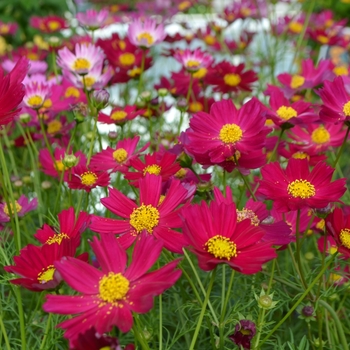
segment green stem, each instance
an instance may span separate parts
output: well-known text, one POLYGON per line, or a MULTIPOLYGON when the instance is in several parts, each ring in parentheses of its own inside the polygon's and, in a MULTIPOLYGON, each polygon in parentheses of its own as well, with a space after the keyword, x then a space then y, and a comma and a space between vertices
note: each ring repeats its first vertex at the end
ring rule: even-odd
POLYGON ((342 349, 345 350, 349 350, 347 339, 344 333, 344 328, 343 330, 342 322, 340 321, 338 316, 334 309, 326 302, 324 300, 320 300, 317 302, 321 305, 329 312, 333 319, 336 325, 337 331, 340 338, 340 341, 342 345, 342 349))
POLYGON ((141 67, 140 77, 139 75, 138 91, 136 99, 140 95, 142 86, 142 81, 145 65, 146 52, 143 48, 142 52, 141 67))
POLYGON ((268 160, 268 164, 269 163, 274 160, 274 159, 276 155, 277 150, 283 136, 285 130, 286 129, 282 127, 278 137, 278 139, 270 156, 268 160))
POLYGON ((94 143, 97 131, 97 115, 94 119, 94 126, 93 130, 92 139, 90 141, 90 146, 88 155, 87 160, 87 166, 88 168, 91 159, 94 145, 94 143))
POLYGON ((162 338, 163 333, 162 313, 162 296, 160 293, 159 298, 159 350, 162 350, 162 338))
POLYGON ((340 149, 338 153, 337 154, 336 158, 333 165, 333 168, 335 168, 338 162, 345 147, 346 143, 349 133, 350 129, 350 125, 349 124, 344 138, 340 149))
POLYGON ((49 315, 47 319, 46 329, 45 330, 43 339, 40 347, 39 350, 41 350, 45 348, 45 345, 49 331, 49 330, 51 326, 51 321, 52 313, 49 313, 49 315))
POLYGON ((4 325, 2 315, 0 315, 0 326, 2 333, 3 334, 6 346, 6 349, 9 350, 11 349, 9 341, 7 334, 6 329, 4 325))
POLYGON ((303 294, 300 297, 294 305, 290 308, 288 312, 277 324, 270 332, 261 342, 259 345, 259 349, 274 333, 288 318, 305 298, 309 293, 313 287, 317 282, 323 275, 326 270, 331 264, 334 260, 337 254, 338 253, 336 253, 332 255, 327 263, 312 282, 310 284, 303 294))
POLYGON ((133 332, 136 338, 141 345, 142 349, 149 350, 149 347, 147 343, 144 338, 144 337, 142 333, 142 328, 141 330, 139 322, 138 318, 138 315, 134 315, 134 318, 135 322, 132 328, 133 330, 133 332))
POLYGON ((202 306, 201 312, 198 319, 197 324, 194 335, 192 339, 191 345, 189 350, 193 350, 202 324, 203 319, 207 304, 208 304, 210 294, 215 280, 216 272, 216 267, 212 273, 211 279, 206 293, 203 305, 202 306))

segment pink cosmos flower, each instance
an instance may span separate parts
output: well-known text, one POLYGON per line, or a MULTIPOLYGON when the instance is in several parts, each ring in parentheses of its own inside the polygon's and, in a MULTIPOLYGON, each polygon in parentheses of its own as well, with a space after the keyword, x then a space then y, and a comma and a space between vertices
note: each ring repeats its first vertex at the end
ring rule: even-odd
MULTIPOLYGON (((48 65, 45 61, 37 61, 29 60, 29 65, 28 74, 30 75, 40 73, 44 73, 47 71, 48 65)), ((8 72, 9 72, 14 69, 18 60, 12 61, 14 60, 6 59, 1 64, 4 70, 8 72)))
POLYGON ((138 115, 142 115, 147 110, 139 110, 138 111, 137 106, 132 106, 128 105, 124 107, 115 107, 111 110, 110 115, 108 115, 102 112, 99 113, 98 117, 98 121, 102 123, 109 124, 113 124, 122 125, 126 122, 135 119, 138 115))
POLYGON ((0 21, 0 35, 4 36, 9 35, 14 35, 16 32, 18 28, 18 24, 14 22, 4 22, 0 21))
POLYGON ((113 326, 117 327, 123 332, 127 332, 132 328, 133 322, 132 312, 139 313, 147 313, 153 306, 154 296, 161 294, 175 283, 181 275, 181 270, 175 270, 179 260, 174 261, 157 270, 146 273, 154 264, 160 256, 163 244, 152 237, 143 236, 136 240, 130 265, 127 266, 127 253, 120 245, 118 240, 113 235, 107 234, 101 236, 100 242, 95 236, 90 244, 101 267, 101 271, 86 263, 70 257, 61 260, 54 265, 68 285, 81 294, 76 296, 66 295, 48 295, 43 308, 46 312, 68 315, 75 314, 73 318, 65 321, 57 326, 65 330, 64 336, 69 339, 71 343, 75 342, 79 335, 94 327, 99 334, 103 334, 112 330, 113 326))
POLYGON ((109 11, 106 9, 102 9, 99 11, 97 11, 93 9, 89 9, 84 13, 81 12, 76 14, 76 17, 78 21, 81 26, 84 26, 91 30, 95 30, 101 28, 102 28, 107 25, 107 21, 109 16, 109 11))
POLYGON ((203 68, 207 68, 213 62, 213 58, 210 55, 203 52, 199 49, 197 49, 193 51, 187 49, 183 51, 181 50, 177 50, 174 56, 174 58, 180 62, 186 70, 193 73, 198 71, 203 68))
POLYGON ((37 110, 42 107, 46 99, 50 96, 51 92, 50 86, 45 83, 41 83, 34 82, 26 84, 25 95, 23 99, 24 104, 28 107, 37 110))
POLYGON ((104 171, 112 170, 112 172, 119 171, 125 173, 130 165, 130 161, 136 157, 145 150, 149 147, 149 143, 148 143, 138 151, 135 150, 140 139, 139 135, 131 139, 125 139, 118 141, 114 149, 110 147, 92 156, 90 164, 91 169, 96 169, 104 171))
POLYGON ((278 210, 284 212, 306 208, 323 208, 332 202, 338 202, 346 190, 345 185, 346 179, 339 179, 332 182, 332 177, 334 169, 323 162, 319 162, 310 172, 309 167, 309 162, 305 159, 289 159, 286 169, 282 169, 280 163, 276 162, 265 165, 261 170, 262 178, 258 191, 265 199, 270 199, 274 201, 274 207, 278 210))
POLYGON ((85 75, 91 72, 91 71, 96 65, 101 70, 105 56, 101 48, 96 46, 92 44, 75 44, 75 54, 73 53, 66 47, 58 51, 57 63, 61 68, 69 71, 76 74, 81 75, 85 75))
POLYGON ((139 180, 140 194, 139 205, 114 188, 109 188, 109 197, 101 199, 102 204, 113 213, 124 219, 122 220, 113 219, 109 218, 93 217, 90 229, 101 234, 112 233, 120 235, 118 240, 122 246, 127 250, 143 231, 163 242, 165 248, 175 253, 182 253, 182 248, 187 244, 182 234, 172 229, 181 227, 182 223, 179 215, 181 208, 177 209, 179 205, 183 203, 188 196, 188 192, 177 179, 172 181, 165 196, 161 196, 162 185, 162 181, 160 177, 151 174, 147 174, 144 178, 139 180))
POLYGON ((147 49, 163 41, 166 35, 163 24, 157 25, 157 21, 147 17, 144 21, 140 18, 135 20, 129 26, 127 35, 131 43, 138 47, 145 49, 147 49))
POLYGON ((4 76, 4 72, 0 67, 0 125, 4 125, 12 121, 19 111, 18 106, 22 101, 25 94, 24 86, 22 83, 28 70, 28 60, 25 58, 21 58, 16 64, 10 73, 4 76))
POLYGON ((261 270, 263 264, 277 256, 271 242, 262 242, 261 240, 265 235, 265 231, 258 227, 250 224, 250 220, 237 221, 236 207, 234 203, 218 203, 215 199, 209 206, 203 200, 200 204, 196 204, 183 210, 182 215, 184 222, 183 233, 190 245, 190 249, 196 254, 200 268, 206 271, 212 270, 219 264, 227 264, 232 268, 244 274, 254 274, 261 270))
POLYGON ((30 25, 34 28, 38 29, 43 32, 46 33, 53 33, 61 31, 63 29, 68 28, 68 26, 64 19, 61 17, 53 15, 49 15, 49 16, 42 17, 34 16, 30 18, 30 25))
MULTIPOLYGON (((19 199, 15 201, 15 206, 17 214, 18 217, 22 217, 28 212, 36 209, 38 205, 38 199, 36 198, 29 200, 25 195, 21 195, 19 199)), ((9 202, 10 208, 8 206, 6 202, 2 202, 4 203, 0 203, 0 222, 9 222, 11 214, 14 215, 13 204, 9 202)))

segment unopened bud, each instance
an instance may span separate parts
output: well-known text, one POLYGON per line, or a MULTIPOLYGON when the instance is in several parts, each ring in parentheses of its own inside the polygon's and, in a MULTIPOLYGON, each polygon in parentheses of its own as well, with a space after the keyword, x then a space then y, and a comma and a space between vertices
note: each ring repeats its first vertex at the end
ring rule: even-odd
POLYGON ((62 162, 65 167, 70 168, 71 168, 77 165, 79 161, 79 159, 73 154, 65 154, 64 158, 62 162))
POLYGON ((52 183, 49 181, 46 180, 42 182, 41 186, 44 190, 49 189, 52 187, 52 183))
POLYGON ((103 89, 99 89, 101 90, 97 90, 93 91, 92 96, 93 101, 95 108, 99 111, 107 106, 109 101, 110 95, 107 90, 103 89))
POLYGON ((108 134, 108 139, 111 141, 115 141, 118 137, 118 135, 116 131, 110 131, 108 134))
POLYGON ((30 122, 31 118, 31 115, 27 113, 24 113, 19 116, 20 121, 24 124, 28 124, 26 123, 30 122))
POLYGON ((164 97, 168 95, 168 90, 164 88, 160 88, 158 91, 158 95, 161 97, 164 97))

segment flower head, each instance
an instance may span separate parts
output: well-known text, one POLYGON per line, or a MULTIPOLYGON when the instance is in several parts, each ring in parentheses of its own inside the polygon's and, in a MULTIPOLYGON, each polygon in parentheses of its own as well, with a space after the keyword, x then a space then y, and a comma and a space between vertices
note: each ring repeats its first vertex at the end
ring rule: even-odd
POLYGON ((0 222, 9 222, 12 214, 13 216, 14 214, 14 209, 16 210, 17 214, 18 217, 22 217, 28 212, 36 209, 38 205, 38 199, 36 198, 30 200, 24 195, 22 195, 19 199, 14 201, 15 202, 14 204, 15 208, 13 207, 13 203, 11 202, 9 203, 9 207, 6 202, 0 203, 0 222))
POLYGON ((63 29, 68 28, 68 27, 64 19, 58 16, 52 15, 44 17, 42 17, 34 16, 30 18, 30 25, 34 28, 39 29, 41 32, 46 33, 53 33, 61 31, 63 29))
POLYGON ((307 159, 295 159, 291 158, 288 162, 286 170, 282 169, 279 163, 275 162, 264 166, 261 171, 262 177, 258 191, 264 198, 273 200, 275 209, 284 212, 305 208, 324 208, 331 202, 338 202, 340 198, 346 191, 345 184, 345 179, 341 179, 331 182, 334 169, 322 162, 317 163, 315 167, 310 171, 307 159))
POLYGON ((112 234, 102 235, 100 241, 95 237, 90 244, 102 270, 97 269, 86 263, 69 257, 53 264, 68 285, 81 294, 77 296, 48 295, 47 300, 43 307, 46 312, 50 312, 68 315, 75 314, 76 316, 58 325, 65 330, 65 337, 74 342, 80 334, 94 327, 99 334, 109 332, 115 325, 123 332, 127 332, 131 329, 133 322, 132 312, 141 313, 147 313, 153 306, 154 296, 161 294, 173 285, 181 275, 181 271, 175 269, 179 261, 174 261, 161 268, 150 273, 146 273, 158 259, 162 249, 162 243, 151 237, 143 236, 137 239, 133 252, 131 264, 127 266, 127 254, 112 234))
POLYGON ((203 52, 199 49, 192 51, 188 49, 187 49, 183 51, 178 50, 173 57, 180 62, 186 70, 192 73, 198 72, 200 69, 204 69, 208 67, 213 61, 213 58, 209 55, 203 52))
POLYGON ((37 110, 41 108, 44 104, 46 99, 50 96, 51 92, 51 89, 49 85, 43 82, 37 82, 33 81, 26 85, 25 94, 23 101, 27 107, 37 110))
POLYGON ((163 41, 166 35, 163 25, 161 24, 157 26, 157 22, 150 18, 143 20, 140 17, 130 24, 128 30, 128 37, 131 43, 139 47, 146 49, 151 47, 163 41))
POLYGON ((256 327, 254 322, 250 320, 244 319, 238 322, 235 327, 235 331, 231 336, 230 334, 229 339, 233 341, 237 346, 242 347, 246 350, 252 349, 251 348, 251 339, 255 336, 256 332, 256 327))
POLYGON ((101 28, 103 28, 107 23, 108 18, 109 16, 109 12, 107 9, 103 9, 99 11, 97 11, 93 9, 88 9, 85 13, 79 12, 81 13, 77 13, 76 17, 80 25, 86 27, 91 30, 95 30, 101 28))

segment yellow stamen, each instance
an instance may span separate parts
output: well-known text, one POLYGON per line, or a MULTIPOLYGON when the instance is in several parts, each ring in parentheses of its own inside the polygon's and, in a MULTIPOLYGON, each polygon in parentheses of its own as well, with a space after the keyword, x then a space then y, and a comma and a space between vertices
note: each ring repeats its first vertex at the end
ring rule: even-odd
POLYGON ((91 64, 87 59, 83 58, 80 57, 75 60, 72 67, 74 71, 88 71, 90 69, 91 65, 91 64))
POLYGON ((224 80, 225 84, 233 87, 237 86, 241 82, 241 78, 240 75, 232 73, 229 73, 224 75, 224 80))
POLYGON ((55 269, 53 265, 49 265, 47 268, 42 270, 43 271, 39 273, 37 279, 38 280, 40 284, 44 284, 52 280, 56 269, 55 269))
POLYGON ((47 126, 47 133, 50 134, 55 134, 62 130, 62 124, 61 122, 57 120, 52 120, 54 121, 49 122, 47 126))
POLYGON ((65 239, 70 239, 70 237, 65 233, 58 233, 60 234, 56 234, 48 239, 45 243, 49 245, 54 244, 54 243, 61 244, 62 240, 65 239))
POLYGON ((149 165, 144 168, 143 170, 143 174, 145 177, 146 173, 157 175, 159 175, 161 171, 161 167, 159 165, 155 164, 151 165, 149 165))
POLYGON ((72 97, 79 98, 80 94, 79 90, 77 88, 73 87, 68 87, 65 92, 65 97, 67 98, 72 97))
POLYGON ((108 275, 103 276, 99 282, 99 296, 102 301, 109 303, 113 303, 124 299, 128 292, 130 288, 130 283, 128 279, 124 277, 121 273, 117 273, 109 272, 108 275))
MULTIPOLYGON (((9 203, 10 209, 7 204, 8 203, 5 203, 3 209, 4 213, 8 216, 10 217, 10 215, 14 213, 14 210, 13 203, 9 203)), ((18 215, 22 209, 22 206, 16 201, 15 202, 15 209, 18 215)))
POLYGON ((98 177, 95 173, 88 171, 82 174, 81 175, 81 183, 86 186, 92 186, 97 182, 98 178, 98 177))
POLYGON ((35 96, 31 96, 27 101, 27 103, 30 107, 34 108, 38 108, 41 107, 44 101, 43 101, 42 97, 38 95, 33 95, 35 96))
POLYGON ((292 89, 296 89, 300 87, 304 84, 305 80, 306 79, 302 76, 298 75, 294 75, 292 78, 290 85, 292 89))
POLYGON ((206 249, 210 254, 214 255, 215 258, 221 259, 225 259, 229 260, 233 257, 237 257, 237 248, 235 243, 228 238, 220 235, 216 235, 208 240, 205 245, 206 249))
POLYGON ((240 210, 236 210, 237 216, 237 222, 240 222, 246 219, 249 219, 252 225, 257 226, 259 225, 260 221, 257 216, 252 210, 244 208, 245 209, 240 210))
POLYGON ((350 230, 349 228, 345 228, 340 231, 339 239, 340 239, 342 245, 348 249, 350 249, 350 230))
POLYGON ((288 120, 294 117, 297 117, 297 112, 294 108, 285 106, 280 106, 276 112, 279 117, 284 120, 288 120))
POLYGON ((152 235, 154 227, 158 226, 159 220, 159 216, 160 218, 159 212, 156 208, 151 205, 147 205, 142 204, 141 206, 133 210, 132 214, 130 216, 130 223, 135 229, 138 234, 144 230, 145 230, 152 235))
POLYGON ((228 144, 232 144, 237 142, 241 140, 243 135, 242 129, 237 125, 235 124, 225 124, 221 129, 219 134, 219 138, 223 143, 228 144))
POLYGON ((350 116, 350 101, 348 101, 348 102, 344 104, 343 108, 343 112, 346 117, 350 116))
POLYGON ((128 154, 126 150, 123 148, 119 148, 113 152, 113 157, 116 162, 120 164, 124 162, 127 158, 128 154))
POLYGON ((311 183, 306 180, 296 180, 288 184, 287 190, 290 195, 295 198, 300 198, 305 199, 313 197, 316 193, 315 188, 311 183))
POLYGON ((129 52, 125 53, 124 53, 119 56, 119 61, 122 65, 129 66, 134 64, 135 62, 135 56, 131 53, 127 53, 129 52))
POLYGON ((142 32, 144 33, 140 33, 137 37, 137 39, 140 45, 141 45, 146 42, 147 47, 148 46, 150 46, 154 43, 154 39, 153 37, 150 33, 146 32, 142 32))
POLYGON ((119 121, 125 119, 127 115, 127 113, 123 111, 116 111, 112 113, 110 117, 112 120, 119 121))
POLYGON ((329 142, 330 138, 330 133, 323 127, 325 126, 321 126, 317 128, 312 132, 311 137, 312 141, 317 144, 323 144, 329 142))

